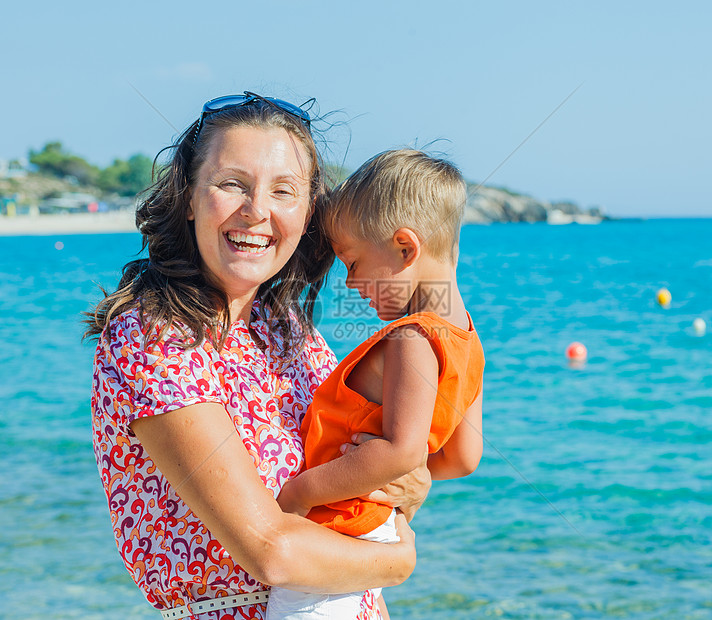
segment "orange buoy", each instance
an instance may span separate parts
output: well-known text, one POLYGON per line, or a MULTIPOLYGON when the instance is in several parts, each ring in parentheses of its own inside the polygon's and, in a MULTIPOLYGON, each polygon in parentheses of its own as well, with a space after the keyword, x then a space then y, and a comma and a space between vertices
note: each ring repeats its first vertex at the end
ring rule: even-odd
POLYGON ((586 360, 587 356, 587 349, 582 343, 578 342, 573 342, 568 345, 566 350, 566 354, 567 358, 571 361, 581 362, 586 360))

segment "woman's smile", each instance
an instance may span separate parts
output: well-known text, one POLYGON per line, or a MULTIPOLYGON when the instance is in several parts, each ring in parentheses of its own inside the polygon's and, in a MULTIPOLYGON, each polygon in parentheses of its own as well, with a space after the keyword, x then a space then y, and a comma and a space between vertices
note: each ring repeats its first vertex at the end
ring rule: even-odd
POLYGON ((234 248, 236 252, 240 252, 257 255, 264 255, 268 249, 274 245, 274 240, 270 235, 257 234, 234 230, 232 230, 225 233, 225 238, 234 248))

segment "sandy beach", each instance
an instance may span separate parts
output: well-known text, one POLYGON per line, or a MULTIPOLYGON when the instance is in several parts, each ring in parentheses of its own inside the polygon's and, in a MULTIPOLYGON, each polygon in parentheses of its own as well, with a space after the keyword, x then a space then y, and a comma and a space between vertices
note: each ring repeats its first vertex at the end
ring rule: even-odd
POLYGON ((61 214, 9 217, 0 215, 0 236, 43 236, 59 234, 84 234, 136 232, 134 211, 114 211, 116 212, 101 213, 61 214))

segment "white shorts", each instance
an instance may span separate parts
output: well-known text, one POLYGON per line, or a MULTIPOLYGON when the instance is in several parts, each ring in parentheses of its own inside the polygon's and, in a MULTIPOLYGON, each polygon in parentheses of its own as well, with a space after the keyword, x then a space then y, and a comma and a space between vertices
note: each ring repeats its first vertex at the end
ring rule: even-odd
MULTIPOLYGON (((282 588, 272 587, 267 607, 266 620, 312 620, 321 619, 354 620, 359 613, 364 591, 341 594, 328 594, 305 593, 282 588)), ((387 521, 380 526, 358 538, 374 542, 394 543, 400 540, 396 533, 395 522, 395 510, 393 510, 387 521)), ((372 590, 375 599, 380 596, 381 588, 372 590)))

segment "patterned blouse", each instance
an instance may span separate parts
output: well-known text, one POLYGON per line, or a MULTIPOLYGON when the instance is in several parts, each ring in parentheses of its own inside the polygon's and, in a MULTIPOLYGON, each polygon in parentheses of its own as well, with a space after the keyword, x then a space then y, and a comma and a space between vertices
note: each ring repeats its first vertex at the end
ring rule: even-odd
MULTIPOLYGON (((226 408, 266 487, 277 497, 284 482, 299 473, 304 456, 298 427, 317 387, 336 365, 333 354, 319 334, 308 342, 298 357, 286 368, 280 368, 279 360, 271 358, 269 346, 263 351, 254 343, 244 322, 238 320, 231 327, 224 349, 220 353, 208 343, 185 351, 174 344, 181 336, 173 329, 159 342, 157 332, 144 334, 137 310, 131 310, 113 319, 100 338, 95 355, 92 397, 94 451, 108 502, 114 535, 124 564, 150 604, 162 610, 212 598, 262 590, 266 587, 247 574, 231 557, 170 486, 144 450, 129 426, 136 418, 161 414, 201 402, 219 402, 226 408)), ((264 604, 202 614, 200 620, 263 619, 264 604)), ((253 311, 250 326, 265 345, 269 342, 266 325, 253 311)), ((365 595, 360 618, 379 617, 372 595, 365 595)))

